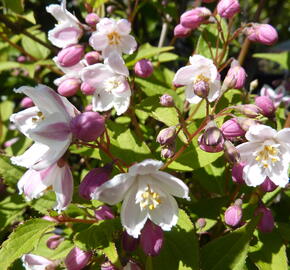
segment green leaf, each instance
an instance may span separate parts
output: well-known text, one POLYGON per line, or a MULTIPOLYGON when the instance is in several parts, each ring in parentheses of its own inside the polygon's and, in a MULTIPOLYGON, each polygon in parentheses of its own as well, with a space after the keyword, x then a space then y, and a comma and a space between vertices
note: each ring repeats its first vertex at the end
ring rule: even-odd
POLYGON ((102 5, 108 2, 110 0, 90 0, 88 1, 87 1, 92 7, 96 9, 97 8, 98 8, 102 5))
POLYGON ((5 7, 11 10, 16 13, 22 13, 24 10, 24 0, 3 0, 4 4, 5 7))
POLYGON ((279 64, 282 68, 289 70, 290 70, 290 52, 289 52, 285 51, 287 52, 277 53, 259 53, 253 54, 253 57, 258 58, 266 59, 274 62, 279 64))
MULTIPOLYGON (((2 143, 5 141, 7 133, 8 133, 8 128, 7 128, 10 115, 14 112, 13 111, 15 104, 11 101, 7 101, 9 100, 0 103, 0 143, 2 143)), ((0 65, 1 67, 1 63, 0 65)))
POLYGON ((18 68, 22 65, 20 63, 16 62, 8 61, 4 61, 6 62, 1 62, 0 65, 0 72, 7 70, 10 70, 14 68, 18 68))
POLYGON ((252 237, 258 221, 258 217, 255 217, 246 225, 230 233, 225 236, 220 237, 212 241, 203 247, 201 251, 201 261, 203 270, 242 270, 244 266, 248 251, 250 241, 252 237))
POLYGON ((24 253, 30 253, 37 245, 41 237, 46 231, 54 226, 54 223, 41 219, 32 219, 27 222, 19 226, 9 237, 2 245, 0 251, 0 269, 3 270, 7 269, 16 259, 21 257, 24 253))
POLYGON ((116 243, 110 242, 108 246, 102 249, 102 250, 106 256, 109 260, 111 262, 118 267, 122 267, 120 262, 119 259, 117 251, 115 244, 116 243))
POLYGON ((44 195, 37 199, 35 199, 30 202, 30 206, 39 212, 45 215, 49 214, 48 213, 48 210, 52 209, 56 204, 55 197, 55 193, 52 191, 45 193, 44 195))
POLYGON ((167 52, 165 53, 161 53, 158 57, 158 62, 165 62, 174 61, 178 59, 179 57, 179 56, 173 53, 169 53, 167 52))
POLYGON ((199 264, 199 260, 198 241, 195 233, 195 229, 190 219, 184 211, 180 209, 179 213, 179 217, 177 225, 169 232, 165 232, 165 236, 164 245, 159 255, 153 258, 153 269, 180 270, 196 270, 200 269, 199 264))
POLYGON ((15 185, 22 176, 24 171, 24 170, 12 165, 10 160, 8 157, 0 156, 0 175, 4 180, 4 182, 11 185, 15 185))

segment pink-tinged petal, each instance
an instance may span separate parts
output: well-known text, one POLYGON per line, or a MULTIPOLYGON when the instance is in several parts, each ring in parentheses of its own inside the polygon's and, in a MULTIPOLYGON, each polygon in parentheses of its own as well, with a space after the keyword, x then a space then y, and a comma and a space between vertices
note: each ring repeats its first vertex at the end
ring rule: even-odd
POLYGON ((127 98, 131 96, 131 93, 130 86, 126 78, 126 77, 121 76, 124 77, 118 81, 121 83, 117 88, 115 88, 112 92, 112 93, 115 97, 115 99, 122 98, 127 98))
POLYGON ((127 36, 121 36, 120 45, 122 52, 127 54, 131 54, 135 51, 137 47, 137 43, 134 37, 130 35, 125 35, 127 36))
POLYGON ((87 67, 82 70, 81 75, 81 79, 93 87, 99 88, 102 87, 103 83, 108 79, 115 76, 114 72, 107 67, 106 65, 98 63, 87 67))
POLYGON ((285 128, 281 130, 276 134, 276 139, 279 141, 289 144, 290 144, 290 128, 285 128))
POLYGON ((70 203, 72 199, 73 193, 73 177, 70 169, 67 163, 62 167, 58 167, 59 175, 57 180, 56 178, 53 184, 53 190, 54 190, 56 194, 57 204, 55 208, 59 211, 61 211, 65 209, 70 203))
POLYGON ((253 161, 253 162, 245 166, 243 170, 243 177, 245 181, 248 186, 257 186, 263 183, 267 175, 266 175, 264 170, 255 162, 257 161, 253 161))
POLYGON ((113 102, 115 110, 116 110, 118 116, 119 115, 120 115, 126 112, 130 104, 130 96, 126 96, 124 97, 115 97, 113 102))
POLYGON ((102 201, 111 205, 113 205, 119 202, 124 199, 124 197, 136 179, 125 173, 121 174, 119 174, 114 177, 110 180, 106 182, 96 189, 94 193, 90 196, 94 199, 102 201))
POLYGON ((163 162, 156 160, 151 159, 147 159, 139 163, 133 165, 129 168, 128 173, 129 174, 133 176, 138 175, 144 175, 154 173, 158 171, 163 165, 163 162))
POLYGON ((91 47, 98 51, 102 51, 103 50, 107 47, 109 43, 108 38, 106 34, 100 33, 96 32, 98 33, 93 33, 89 40, 89 43, 91 47))
POLYGON ((126 77, 130 76, 129 75, 129 72, 122 57, 116 52, 112 52, 109 57, 105 59, 104 64, 109 65, 112 70, 116 73, 120 74, 126 77))
POLYGON ((147 215, 148 211, 144 210, 142 211, 139 203, 136 203, 136 196, 138 185, 136 184, 131 187, 131 188, 127 193, 125 198, 122 204, 121 213, 121 222, 122 224, 125 228, 128 234, 136 238, 139 236, 141 231, 145 224, 147 219, 147 215))
POLYGON ((185 89, 185 97, 188 102, 192 104, 196 104, 200 102, 202 99, 201 97, 197 96, 194 92, 192 84, 188 85, 185 89))
MULTIPOLYGON (((86 67, 85 63, 82 61, 81 61, 74 65, 69 67, 65 67, 61 66, 59 61, 58 58, 59 57, 54 57, 53 60, 55 62, 59 69, 61 69, 65 74, 65 75, 61 77, 64 77, 62 81, 65 79, 73 78, 78 79, 76 78, 80 78, 80 73, 82 70, 82 69, 86 67)), ((58 82, 58 80, 54 80, 57 82, 58 82)), ((61 82, 60 80, 59 85, 61 82)), ((54 83, 57 85, 59 84, 54 83)))
POLYGON ((195 76, 196 76, 200 75, 198 66, 188 65, 190 66, 183 67, 181 68, 177 71, 173 80, 173 83, 177 85, 187 85, 192 84, 195 78, 195 76))
POLYGON ((122 53, 122 47, 120 46, 118 46, 114 44, 112 45, 108 45, 102 52, 103 59, 104 58, 110 57, 108 56, 113 52, 115 52, 121 55, 122 53))
POLYGON ((245 136, 248 141, 253 141, 255 142, 264 141, 268 139, 271 139, 276 136, 277 133, 276 130, 268 126, 264 125, 254 125, 250 127, 245 136))
POLYGON ((189 194, 189 190, 186 184, 181 180, 167 173, 160 171, 157 172, 151 175, 152 177, 157 179, 156 180, 156 181, 162 190, 166 191, 167 193, 177 197, 186 198, 184 199, 189 199, 188 192, 189 194), (157 182, 159 181, 160 183, 157 182))
MULTIPOLYGON (((26 255, 22 256, 22 260, 24 264, 25 269, 30 270, 41 270, 50 269, 49 266, 56 266, 56 263, 41 256, 36 255, 32 254, 24 254, 26 255)), ((53 269, 52 267, 51 269, 53 269)))
POLYGON ((129 34, 131 31, 131 24, 128 20, 124 19, 122 19, 117 22, 117 26, 116 28, 118 33, 120 33, 122 35, 129 35, 129 34))
POLYGON ((110 33, 116 30, 116 21, 114 19, 106 18, 102 18, 98 24, 97 23, 96 29, 97 27, 97 32, 103 33, 106 34, 110 33))
POLYGON ((176 224, 178 220, 178 206, 176 201, 172 196, 167 194, 164 198, 163 196, 160 204, 154 209, 150 211, 149 212, 149 217, 152 222, 161 227, 164 231, 168 231, 171 230, 172 226, 176 225, 176 224))
POLYGON ((101 91, 97 92, 96 90, 92 99, 93 111, 106 111, 112 108, 114 104, 114 98, 113 94, 110 93, 105 91, 101 91))
POLYGON ((260 147, 260 144, 259 144, 255 142, 245 142, 247 143, 243 143, 237 146, 236 147, 239 153, 242 160, 242 161, 246 162, 250 160, 248 159, 253 159, 254 157, 253 153, 260 147))
POLYGON ((208 97, 209 102, 212 102, 217 99, 220 93, 221 85, 221 84, 220 80, 215 80, 214 82, 210 84, 210 89, 207 99, 208 97))

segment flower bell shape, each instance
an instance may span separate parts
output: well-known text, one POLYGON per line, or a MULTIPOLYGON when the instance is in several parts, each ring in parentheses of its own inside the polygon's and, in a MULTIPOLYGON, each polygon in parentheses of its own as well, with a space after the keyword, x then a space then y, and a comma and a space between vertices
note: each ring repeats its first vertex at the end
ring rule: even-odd
POLYGON ((112 51, 116 52, 120 54, 124 53, 127 54, 132 54, 136 50, 137 44, 135 38, 129 34, 131 31, 131 23, 125 19, 117 20, 106 18, 102 18, 96 27, 96 32, 93 33, 89 40, 90 45, 97 51, 102 51, 102 57, 107 58, 112 51))
POLYGON ((176 73, 173 81, 174 85, 185 85, 186 87, 185 93, 186 99, 189 103, 193 103, 195 104, 201 101, 202 97, 197 94, 195 90, 199 86, 201 82, 208 86, 208 92, 207 99, 211 102, 215 100, 219 95, 221 86, 220 82, 217 69, 212 60, 204 57, 200 55, 195 55, 189 58, 190 65, 180 68, 176 73))
POLYGON ((129 72, 123 60, 119 54, 115 52, 112 52, 109 57, 105 59, 104 64, 98 63, 84 68, 81 72, 81 77, 84 82, 96 88, 95 92, 92 99, 93 111, 106 111, 114 107, 118 115, 122 114, 128 109, 130 102, 131 92, 129 84, 126 78, 129 76, 129 72))
POLYGON ((143 78, 147 78, 151 76, 153 72, 153 67, 152 62, 146 59, 141 59, 135 64, 134 69, 135 74, 139 77, 143 78))
POLYGON ((247 162, 243 170, 243 177, 247 186, 257 186, 263 183, 267 176, 275 184, 281 187, 285 187, 288 182, 288 170, 290 159, 290 128, 285 128, 279 131, 278 132, 269 126, 261 125, 255 125, 250 127, 245 136, 248 142, 241 144, 237 146, 242 162, 247 162))
POLYGON ((290 102, 290 96, 287 96, 285 87, 282 85, 276 88, 275 90, 273 89, 268 85, 263 85, 263 86, 260 91, 260 96, 266 96, 270 98, 273 101, 275 108, 278 108, 280 104, 280 103, 284 103, 284 104, 286 108, 289 106, 290 102))
POLYGON ((240 11, 240 5, 238 0, 222 0, 218 3, 217 8, 217 12, 220 16, 224 18, 228 18, 228 19, 233 17, 234 15, 240 11))
POLYGON ((124 173, 117 175, 96 189, 96 191, 92 194, 92 198, 99 200, 112 205, 117 203, 123 200, 121 211, 121 222, 128 234, 136 238, 138 237, 147 220, 150 219, 154 224, 160 226, 165 231, 171 230, 172 226, 176 225, 178 218, 178 207, 176 201, 173 196, 189 199, 188 194, 188 187, 179 179, 165 172, 159 171, 163 164, 161 161, 147 159, 140 163, 134 165, 130 167, 128 173, 124 173))
POLYGON ((68 46, 73 44, 77 44, 79 40, 83 33, 80 23, 77 18, 66 9, 66 0, 62 0, 61 5, 52 4, 46 7, 47 12, 49 13, 57 20, 58 24, 56 24, 54 29, 50 30, 48 33, 48 38, 53 45, 60 48, 64 48, 68 46))
POLYGON ((270 97, 264 96, 259 96, 255 98, 255 103, 261 110, 261 114, 269 118, 271 118, 275 117, 275 113, 276 109, 273 102, 270 97))
POLYGON ((57 267, 58 263, 54 261, 49 260, 41 256, 36 255, 32 254, 26 254, 21 257, 23 264, 23 265, 26 270, 55 270, 57 267))
POLYGON ((250 41, 255 42, 261 43, 267 45, 272 45, 277 42, 278 38, 278 34, 275 28, 268 24, 263 24, 253 23, 252 26, 245 29, 245 33, 250 41))
POLYGON ((43 170, 38 171, 30 169, 21 177, 17 184, 20 194, 24 194, 25 198, 29 201, 35 198, 39 198, 47 190, 51 188, 56 193, 56 197, 57 203, 55 207, 56 210, 61 211, 65 209, 70 203, 72 199, 73 191, 73 177, 70 169, 68 164, 61 160, 60 161, 43 170))
POLYGON ((180 22, 182 26, 187 28, 194 29, 198 28, 201 24, 207 21, 211 15, 211 11, 208 9, 204 7, 197 7, 182 14, 180 18, 180 22))
POLYGON ((231 66, 228 72, 224 81, 224 83, 226 87, 226 89, 234 88, 235 89, 241 89, 244 87, 247 75, 243 67, 242 68, 237 60, 233 60, 231 64, 231 66))
POLYGON ((39 85, 34 88, 33 87, 23 86, 14 91, 17 93, 24 93, 33 100, 35 106, 11 115, 10 120, 27 137, 35 141, 35 142, 25 153, 20 156, 14 157, 11 158, 12 163, 21 166, 37 170, 42 170, 57 162, 61 158, 68 148, 72 140, 72 135, 69 124, 72 118, 78 114, 77 109, 65 98, 57 94, 51 89, 44 85, 39 85))
POLYGON ((78 248, 79 247, 74 247, 68 254, 65 259, 64 262, 67 270, 80 270, 84 268, 89 262, 92 256, 92 253, 88 251, 84 251, 78 248))

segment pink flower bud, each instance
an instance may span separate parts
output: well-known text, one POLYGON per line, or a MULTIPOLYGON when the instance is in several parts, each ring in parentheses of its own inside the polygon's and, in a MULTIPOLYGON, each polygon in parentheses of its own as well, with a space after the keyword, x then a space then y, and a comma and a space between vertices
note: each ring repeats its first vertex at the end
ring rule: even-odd
POLYGON ((173 125, 172 127, 166 128, 161 130, 158 135, 156 139, 156 141, 162 145, 166 145, 171 144, 175 141, 176 137, 176 129, 173 125))
POLYGON ((163 230, 148 219, 144 227, 141 232, 140 241, 141 246, 145 254, 149 255, 150 256, 155 256, 159 254, 163 245, 163 241, 164 237, 163 234, 163 230))
POLYGON ((93 107, 92 108, 92 104, 90 104, 86 106, 85 109, 86 112, 91 111, 92 111, 93 107))
POLYGON ((235 107, 239 112, 240 110, 240 112, 248 117, 253 118, 255 118, 261 114, 261 109, 257 106, 253 104, 246 104, 244 105, 239 105, 235 107))
POLYGON ((96 51, 91 51, 91 52, 86 53, 84 57, 88 64, 91 65, 101 62, 103 59, 100 53, 96 51))
POLYGON ((238 122, 237 118, 232 118, 223 123, 222 127, 221 125, 221 130, 225 138, 230 139, 234 137, 244 136, 246 132, 246 131, 242 129, 238 122))
POLYGON ((82 93, 86 95, 93 95, 96 89, 97 88, 93 87, 89 84, 85 82, 84 81, 81 85, 81 89, 80 87, 82 93))
POLYGON ((137 62, 134 67, 134 71, 137 76, 144 78, 150 77, 152 75, 153 71, 153 67, 152 62, 146 59, 142 59, 137 62))
POLYGON ((240 5, 238 1, 236 0, 222 0, 218 3, 217 8, 217 12, 221 17, 228 18, 228 19, 233 17, 234 15, 240 11, 240 5))
POLYGON ((70 124, 71 130, 73 134, 76 138, 86 142, 94 141, 99 137, 102 135, 105 130, 105 118, 97 112, 85 112, 78 115, 71 120, 70 124))
POLYGON ((59 85, 57 90, 59 94, 63 96, 68 97, 75 95, 80 87, 80 80, 78 79, 70 78, 65 80, 59 85))
POLYGON ((244 182, 243 175, 243 170, 246 164, 247 163, 242 162, 238 163, 234 164, 234 165, 232 169, 232 179, 235 183, 240 184, 244 184, 245 180, 244 182))
POLYGON ((23 108, 28 108, 34 106, 34 104, 31 98, 27 97, 26 97, 22 99, 20 103, 20 106, 23 108))
POLYGON ((85 21, 86 23, 92 27, 96 27, 96 25, 100 20, 99 16, 95 13, 90 13, 86 16, 85 21))
POLYGON ((95 212, 95 216, 98 220, 102 220, 113 219, 115 218, 115 216, 112 210, 109 206, 103 205, 104 206, 100 206, 97 210, 93 211, 95 212))
POLYGON ((63 49, 58 53, 57 58, 57 59, 59 63, 62 67, 70 67, 78 63, 82 58, 84 54, 84 50, 83 46, 79 45, 71 45, 63 49))
POLYGON ((198 142, 199 146, 203 151, 211 153, 214 153, 223 151, 224 148, 223 141, 222 141, 218 144, 215 146, 210 146, 205 144, 203 137, 203 135, 200 135, 198 139, 198 142))
POLYGON ((225 141, 224 144, 224 155, 225 157, 230 163, 235 164, 239 162, 240 160, 240 155, 236 147, 229 141, 225 141))
POLYGON ((255 211, 255 215, 262 215, 259 222, 257 227, 261 232, 266 233, 272 232, 272 231, 274 228, 274 219, 272 213, 270 209, 265 207, 264 205, 260 205, 255 211))
POLYGON ((107 6, 106 10, 108 14, 113 14, 116 9, 116 7, 112 5, 108 5, 110 6, 107 6))
POLYGON ((110 163, 105 166, 101 168, 96 168, 91 170, 84 178, 80 184, 79 189, 79 194, 82 198, 90 200, 91 198, 91 193, 93 193, 96 189, 96 188, 100 186, 104 183, 109 180, 111 172, 112 172, 112 164, 110 163))
POLYGON ((202 98, 206 98, 208 96, 209 92, 210 89, 209 84, 207 81, 203 80, 200 80, 196 82, 193 85, 193 90, 196 95, 202 98))
POLYGON ((208 20, 208 19, 211 15, 211 11, 208 9, 204 7, 197 7, 199 8, 195 8, 186 12, 181 15, 180 20, 182 26, 187 28, 194 29, 198 28, 200 25, 201 24, 208 20))
POLYGON ((174 31, 174 37, 178 38, 182 38, 186 37, 190 35, 192 29, 191 28, 187 28, 183 26, 180 24, 179 24, 175 26, 174 31))
POLYGON ((269 177, 266 177, 265 181, 260 185, 260 189, 264 192, 271 192, 275 190, 278 186, 273 183, 269 177))
POLYGON ((173 157, 175 153, 175 143, 167 145, 166 145, 162 148, 161 152, 161 156, 166 159, 169 158, 173 157))
POLYGON ((197 227, 200 229, 204 228, 206 226, 206 222, 205 218, 199 218, 196 222, 197 227))
POLYGON ((225 83, 227 87, 227 89, 233 88, 236 89, 240 89, 244 87, 247 75, 243 67, 241 67, 238 61, 234 60, 233 60, 231 64, 231 66, 224 81, 224 85, 225 83))
POLYGON ((237 227, 240 223, 242 219, 242 208, 240 206, 236 205, 232 205, 226 210, 224 218, 225 218, 225 223, 230 226, 233 227, 237 227))
POLYGON ((49 238, 46 243, 47 247, 51 249, 56 249, 59 245, 64 239, 59 235, 53 235, 50 237, 49 238))
POLYGON ((22 63, 23 63, 27 61, 27 57, 26 57, 22 55, 17 57, 17 62, 22 63))
POLYGON ((253 23, 252 26, 245 29, 245 33, 250 41, 255 42, 261 43, 267 45, 272 45, 277 42, 278 38, 278 34, 275 28, 268 24, 261 24, 253 23))
POLYGON ((80 270, 84 268, 89 262, 92 256, 92 253, 87 251, 83 251, 77 247, 74 247, 65 258, 64 262, 67 268, 67 270, 80 270))
POLYGON ((267 96, 259 96, 255 98, 255 104, 261 109, 261 113, 265 116, 269 118, 273 118, 275 115, 275 113, 276 109, 274 104, 272 100, 267 96))
POLYGON ((163 94, 160 98, 160 104, 165 107, 173 107, 175 105, 173 97, 167 94, 163 94))
POLYGON ((135 238, 131 236, 125 231, 124 231, 122 235, 122 245, 124 250, 128 252, 133 252, 137 247, 139 243, 139 238, 135 238))

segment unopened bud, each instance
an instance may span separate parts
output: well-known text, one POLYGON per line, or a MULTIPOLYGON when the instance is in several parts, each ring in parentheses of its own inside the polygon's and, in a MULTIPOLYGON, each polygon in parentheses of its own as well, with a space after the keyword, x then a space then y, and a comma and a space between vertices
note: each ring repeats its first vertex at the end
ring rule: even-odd
POLYGON ((230 226, 233 227, 237 227, 240 223, 242 219, 242 208, 240 206, 236 205, 232 205, 226 210, 224 218, 225 218, 225 223, 230 226))
POLYGON ((250 82, 250 87, 249 88, 250 92, 251 92, 257 88, 259 83, 258 80, 259 79, 256 79, 250 82))
POLYGON ((240 89, 244 87, 247 75, 243 67, 242 68, 237 60, 233 60, 230 68, 224 81, 224 82, 226 89, 230 89, 232 88, 236 89, 240 89))
POLYGON ((116 9, 116 7, 112 5, 108 5, 110 6, 107 6, 106 10, 108 14, 113 14, 116 9))
POLYGON ((139 239, 137 238, 135 238, 131 236, 125 231, 124 231, 122 235, 122 245, 124 250, 128 252, 133 252, 137 247, 139 243, 139 239))
POLYGON ((92 104, 90 104, 85 107, 85 111, 88 112, 93 110, 93 108, 92 104))
POLYGON ((85 82, 82 83, 80 88, 82 93, 86 95, 93 95, 96 89, 96 88, 85 82))
POLYGON ((206 98, 208 96, 209 92, 210 89, 209 84, 207 81, 203 80, 200 80, 196 82, 193 85, 193 90, 196 95, 202 98, 206 98))
POLYGON ((91 51, 91 52, 86 53, 84 57, 88 64, 91 65, 101 62, 103 59, 99 52, 95 51, 91 51))
POLYGON ((156 139, 156 141, 162 145, 166 145, 171 144, 175 141, 176 137, 176 130, 175 126, 171 126, 173 127, 166 128, 161 130, 158 135, 156 139))
POLYGON ((167 94, 163 94, 160 98, 160 104, 165 107, 173 107, 175 105, 173 97, 167 94))
POLYGON ((26 97, 22 99, 20 103, 20 106, 23 108, 28 108, 34 106, 34 104, 31 98, 27 97, 26 97))
POLYGON ((89 262, 92 256, 92 253, 88 251, 84 251, 78 248, 79 247, 74 247, 65 258, 64 262, 67 268, 67 270, 79 270, 85 267, 89 262))
POLYGON ((115 216, 112 210, 109 206, 105 205, 102 206, 101 206, 96 210, 94 211, 95 215, 95 217, 99 220, 103 220, 114 219, 115 217, 115 216))
POLYGON ((228 18, 228 19, 233 17, 234 15, 240 11, 240 5, 238 1, 236 0, 222 0, 218 3, 217 8, 217 12, 220 16, 224 18, 228 18))
POLYGON ((84 54, 84 47, 80 45, 71 45, 63 49, 58 53, 57 58, 58 63, 63 67, 70 67, 78 63, 82 58, 84 54))
POLYGON ((261 215, 259 222, 257 226, 257 227, 261 232, 266 233, 272 232, 274 228, 274 219, 271 210, 263 205, 260 205, 255 211, 255 215, 261 215))
POLYGON ((142 270, 140 266, 135 262, 131 260, 130 260, 123 269, 124 270, 142 270))
POLYGON ((240 160, 240 155, 236 147, 229 141, 225 141, 224 144, 224 155, 225 157, 230 163, 235 164, 239 162, 240 160))
POLYGON ((174 31, 174 37, 179 38, 183 38, 189 36, 192 30, 193 29, 185 27, 180 24, 179 24, 175 26, 174 31))
POLYGON ((259 107, 253 104, 246 104, 244 105, 239 105, 235 107, 237 110, 246 116, 251 118, 255 118, 261 114, 261 111, 259 107))
POLYGON ((234 138, 235 137, 244 136, 246 132, 239 124, 237 118, 232 118, 223 123, 222 127, 221 125, 221 130, 225 138, 230 139, 234 138))
POLYGON ((260 185, 260 189, 264 192, 271 192, 275 190, 278 186, 272 182, 270 178, 268 177, 266 177, 265 181, 260 185))
POLYGON ((166 145, 162 148, 161 153, 161 157, 165 158, 166 159, 173 157, 175 153, 176 147, 175 148, 175 143, 167 145, 166 145))
POLYGON ((62 236, 58 235, 53 235, 50 237, 49 238, 46 243, 47 247, 51 249, 56 249, 59 245, 64 239, 63 240, 62 236))
POLYGON ((239 163, 234 164, 234 165, 232 169, 232 179, 235 183, 240 184, 244 184, 245 182, 243 176, 243 170, 246 164, 247 163, 241 162, 239 163))
POLYGON ((85 112, 78 115, 71 120, 70 124, 71 130, 73 134, 76 138, 86 142, 94 141, 99 137, 102 135, 105 130, 105 118, 97 112, 85 112))
POLYGON ((261 43, 267 45, 272 45, 277 42, 278 38, 278 34, 275 28, 268 24, 263 24, 253 23, 252 26, 245 29, 245 33, 250 41, 255 42, 261 43))
POLYGON ((17 62, 22 63, 23 63, 27 61, 27 57, 26 57, 22 55, 17 57, 17 62))
POLYGON ((211 11, 208 9, 204 7, 197 7, 182 14, 180 18, 181 25, 188 28, 195 29, 199 27, 200 25, 201 24, 207 21, 211 15, 211 11))
POLYGON ((261 109, 261 113, 265 116, 269 118, 273 118, 275 115, 275 113, 276 109, 272 100, 267 96, 259 96, 255 98, 255 104, 261 109))
POLYGON ((95 13, 90 13, 86 16, 85 21, 86 23, 92 27, 96 27, 96 25, 100 20, 99 16, 95 13))
POLYGON ((135 74, 139 77, 146 78, 151 76, 153 72, 153 67, 152 62, 146 59, 141 59, 143 60, 140 60, 135 64, 134 69, 135 74))
POLYGON ((244 131, 247 132, 251 126, 259 124, 259 122, 253 119, 241 117, 236 118, 237 120, 237 122, 244 131))
POLYGON ((204 228, 206 226, 206 222, 205 218, 199 218, 196 222, 197 227, 200 229, 204 228))
POLYGON ((57 90, 59 94, 63 96, 68 97, 72 96, 76 94, 80 87, 80 80, 78 79, 70 78, 65 80, 59 85, 57 90))

